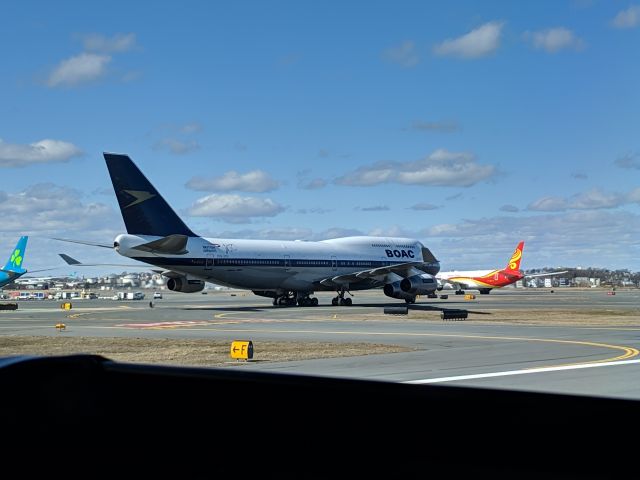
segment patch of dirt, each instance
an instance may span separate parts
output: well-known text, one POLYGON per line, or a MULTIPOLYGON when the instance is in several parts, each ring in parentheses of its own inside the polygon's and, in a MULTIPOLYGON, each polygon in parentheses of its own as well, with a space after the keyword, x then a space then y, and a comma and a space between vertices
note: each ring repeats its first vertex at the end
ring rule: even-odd
MULTIPOLYGON (((100 355, 115 361, 137 363, 214 367, 244 364, 247 361, 230 359, 231 341, 166 339, 77 337, 65 336, 62 332, 56 336, 0 336, 0 356, 32 355, 43 356, 55 356, 77 354, 91 354, 100 355)), ((413 351, 410 348, 392 345, 359 343, 291 342, 261 342, 253 342, 253 361, 267 361, 272 362, 404 352, 413 351)))

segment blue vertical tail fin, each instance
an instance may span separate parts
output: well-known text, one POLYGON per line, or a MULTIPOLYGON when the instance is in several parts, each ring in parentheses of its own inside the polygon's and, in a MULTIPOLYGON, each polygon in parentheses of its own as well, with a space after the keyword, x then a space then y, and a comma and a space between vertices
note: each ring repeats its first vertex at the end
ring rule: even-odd
POLYGON ((23 263, 27 244, 28 236, 22 236, 17 243, 5 265, 3 270, 7 271, 20 272, 24 272, 23 263))
POLYGON ((196 236, 178 216, 140 170, 127 155, 108 153, 104 152, 104 156, 127 231, 131 234, 166 236, 177 234, 192 237, 196 236))

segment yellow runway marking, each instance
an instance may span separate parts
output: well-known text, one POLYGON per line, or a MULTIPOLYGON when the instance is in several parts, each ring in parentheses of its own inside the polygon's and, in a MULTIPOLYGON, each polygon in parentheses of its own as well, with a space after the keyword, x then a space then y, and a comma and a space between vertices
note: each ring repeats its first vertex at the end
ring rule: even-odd
MULTIPOLYGON (((487 340, 538 342, 588 346, 618 350, 625 352, 612 358, 558 365, 553 366, 581 365, 585 364, 611 362, 629 359, 640 355, 640 351, 636 348, 602 343, 574 340, 542 339, 538 338, 516 337, 508 337, 473 335, 448 334, 416 333, 384 332, 340 331, 289 330, 269 330, 268 333, 289 333, 351 335, 390 336, 436 337, 457 338, 487 340)), ((267 330, 247 329, 223 329, 219 328, 207 329, 196 328, 191 330, 212 330, 233 333, 245 333, 249 332, 258 333, 265 333, 267 330)))

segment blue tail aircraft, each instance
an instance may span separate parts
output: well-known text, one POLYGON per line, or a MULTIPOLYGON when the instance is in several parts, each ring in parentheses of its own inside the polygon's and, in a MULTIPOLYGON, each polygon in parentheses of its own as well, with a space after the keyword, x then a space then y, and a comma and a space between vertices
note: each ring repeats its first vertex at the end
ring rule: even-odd
POLYGON ((23 264, 28 237, 29 236, 22 236, 17 243, 9 258, 4 266, 0 271, 0 288, 14 281, 18 278, 27 273, 27 270, 23 268, 23 264))

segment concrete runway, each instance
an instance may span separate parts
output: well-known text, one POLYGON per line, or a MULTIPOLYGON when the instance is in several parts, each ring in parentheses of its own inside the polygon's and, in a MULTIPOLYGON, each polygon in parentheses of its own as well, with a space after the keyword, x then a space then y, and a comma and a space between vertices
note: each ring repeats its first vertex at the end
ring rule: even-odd
POLYGON ((260 354, 260 341, 295 341, 304 349, 306 341, 383 343, 412 347, 415 352, 284 362, 247 362, 237 368, 288 373, 296 373, 400 382, 445 384, 607 396, 640 399, 640 290, 618 291, 613 297, 601 289, 582 290, 556 289, 552 295, 547 289, 527 290, 503 289, 469 300, 450 294, 448 300, 421 298, 407 316, 383 315, 384 305, 403 305, 384 296, 381 291, 356 292, 352 307, 330 307, 331 293, 319 293, 320 307, 272 307, 270 299, 255 296, 249 292, 210 291, 207 295, 167 293, 150 308, 148 299, 140 301, 75 300, 71 311, 60 310, 60 301, 22 301, 17 311, 0 311, 0 335, 58 335, 99 337, 206 338, 232 341, 240 339, 253 341, 256 361, 260 354), (546 318, 542 325, 529 325, 492 321, 492 311, 558 310, 558 322, 568 310, 585 316, 585 325, 558 325, 556 319, 546 318), (470 313, 467 321, 441 321, 439 311, 443 308, 466 308, 470 313), (624 322, 593 323, 592 310, 619 315, 624 322), (58 333, 54 327, 58 321, 66 324, 66 332, 58 333))

